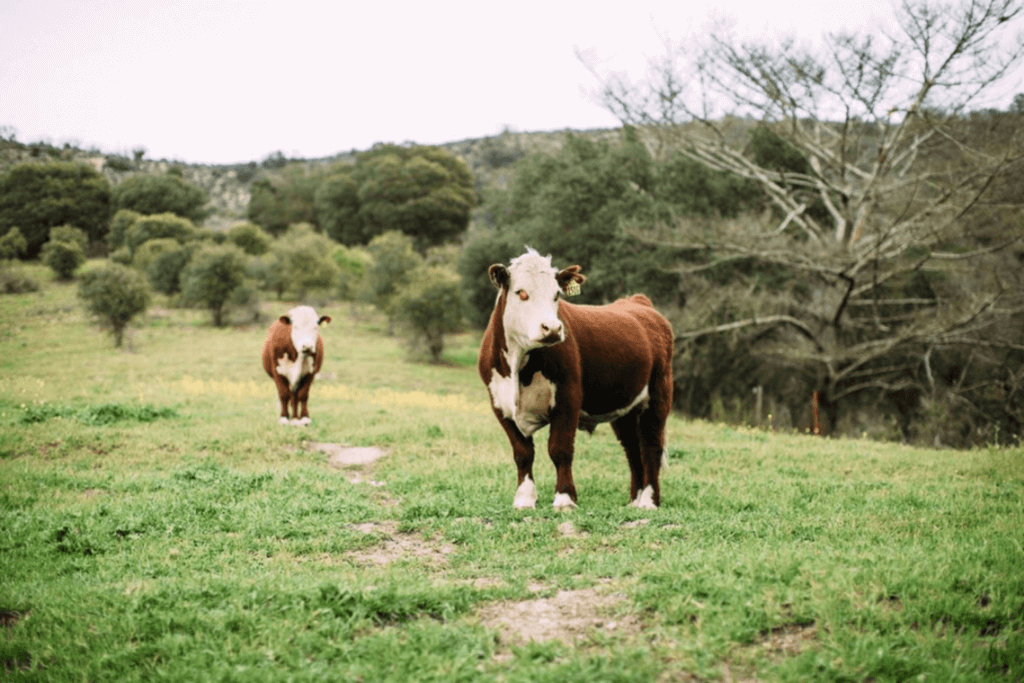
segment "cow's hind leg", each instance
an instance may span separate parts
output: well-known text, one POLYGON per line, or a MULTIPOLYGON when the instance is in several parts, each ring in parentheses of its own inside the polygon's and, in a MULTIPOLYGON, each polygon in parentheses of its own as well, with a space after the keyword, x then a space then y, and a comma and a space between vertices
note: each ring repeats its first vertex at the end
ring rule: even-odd
POLYGON ((630 501, 636 501, 637 493, 645 486, 645 478, 640 439, 638 428, 638 410, 634 410, 611 423, 612 428, 624 450, 631 472, 630 495, 630 501))
POLYGON ((665 428, 667 419, 671 409, 671 376, 667 375, 665 381, 650 383, 650 400, 646 409, 638 417, 638 431, 643 469, 643 488, 632 504, 639 508, 656 508, 660 506, 660 469, 666 455, 665 446, 665 428))

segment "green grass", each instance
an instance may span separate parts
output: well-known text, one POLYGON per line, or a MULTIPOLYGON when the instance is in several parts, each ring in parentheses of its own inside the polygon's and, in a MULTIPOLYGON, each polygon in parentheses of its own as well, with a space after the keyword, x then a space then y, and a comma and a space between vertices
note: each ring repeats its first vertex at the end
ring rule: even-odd
MULTIPOLYGON (((39 269, 43 291, 0 299, 0 679, 26 681, 237 680, 494 681, 773 680, 796 681, 1017 681, 1024 675, 1024 455, 1022 449, 926 450, 890 444, 763 432, 673 418, 669 425, 670 465, 663 479, 663 507, 654 513, 626 508, 629 473, 609 428, 577 436, 578 511, 562 515, 550 510, 554 473, 541 447, 536 470, 541 497, 536 511, 512 511, 516 468, 473 365, 478 334, 452 338, 445 367, 409 363, 400 340, 384 336, 384 321, 365 309, 353 320, 347 304, 319 308, 334 319, 323 331, 328 355, 311 395, 311 428, 278 426, 275 390, 258 363, 267 324, 212 329, 203 313, 156 307, 130 331, 131 351, 117 351, 75 300, 75 285, 55 283, 39 269), (515 645, 478 616, 483 607, 592 587, 623 596, 612 617, 640 627, 588 633, 572 647, 557 641, 515 645), (352 484, 307 442, 385 446, 390 452, 361 483, 352 484), (412 539, 382 563, 366 557, 412 539)), ((271 317, 288 306, 268 301, 263 310, 271 317)))

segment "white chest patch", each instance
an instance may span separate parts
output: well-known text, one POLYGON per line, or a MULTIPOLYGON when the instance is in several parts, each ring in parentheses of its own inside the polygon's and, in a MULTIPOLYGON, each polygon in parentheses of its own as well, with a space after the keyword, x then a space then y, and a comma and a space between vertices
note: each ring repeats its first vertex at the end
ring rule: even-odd
POLYGON ((312 374, 314 366, 314 358, 310 356, 305 356, 301 355, 294 361, 289 360, 288 356, 285 353, 278 361, 276 369, 278 374, 286 378, 292 391, 297 389, 300 381, 304 376, 312 374))
POLYGON ((494 407, 500 411, 504 417, 513 420, 524 436, 529 436, 548 423, 548 417, 555 404, 556 386, 539 372, 535 373, 529 385, 524 387, 517 381, 517 373, 511 377, 502 377, 496 369, 492 369, 492 380, 488 386, 494 407))

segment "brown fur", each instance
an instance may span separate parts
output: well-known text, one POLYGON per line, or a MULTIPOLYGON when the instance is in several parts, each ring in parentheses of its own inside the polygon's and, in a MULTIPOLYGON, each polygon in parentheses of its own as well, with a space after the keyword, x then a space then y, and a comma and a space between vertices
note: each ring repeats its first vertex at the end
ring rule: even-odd
MULTIPOLYGON (((576 429, 592 431, 598 422, 581 419, 581 410, 596 418, 624 408, 647 386, 650 401, 611 421, 612 428, 624 448, 631 471, 630 500, 635 501, 639 492, 651 485, 654 505, 660 505, 659 473, 663 455, 665 423, 671 408, 673 387, 672 366, 674 333, 668 321, 656 311, 647 297, 639 294, 604 306, 588 306, 559 301, 559 317, 567 330, 564 342, 530 351, 527 362, 519 372, 519 382, 526 383, 539 371, 557 386, 555 404, 549 416, 548 452, 557 472, 555 493, 567 493, 575 503, 577 496, 571 472, 576 429)), ((503 316, 508 287, 502 289, 481 345, 477 370, 486 386, 492 381, 492 368, 507 378, 511 371, 502 352, 506 350, 503 316)), ((532 437, 525 437, 514 422, 496 408, 494 412, 511 442, 520 485, 526 477, 533 478, 534 445, 532 437)))
POLYGON ((262 360, 263 368, 274 381, 278 391, 281 407, 281 418, 289 418, 289 404, 291 408, 292 419, 300 419, 309 417, 307 405, 310 388, 322 365, 324 353, 323 339, 318 334, 312 374, 306 375, 301 379, 297 390, 292 392, 287 378, 277 373, 277 364, 280 358, 286 355, 291 362, 297 360, 298 352, 291 339, 291 324, 279 318, 269 328, 268 335, 262 350, 262 360))

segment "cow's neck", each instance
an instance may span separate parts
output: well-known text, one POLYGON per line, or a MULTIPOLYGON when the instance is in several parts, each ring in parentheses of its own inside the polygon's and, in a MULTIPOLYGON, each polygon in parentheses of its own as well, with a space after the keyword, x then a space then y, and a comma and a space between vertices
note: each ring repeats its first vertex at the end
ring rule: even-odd
POLYGON ((489 384, 493 404, 509 419, 515 420, 520 390, 518 374, 527 361, 530 349, 523 348, 513 340, 508 339, 503 321, 507 290, 502 290, 498 296, 490 324, 493 332, 490 352, 491 358, 492 378, 489 384))

